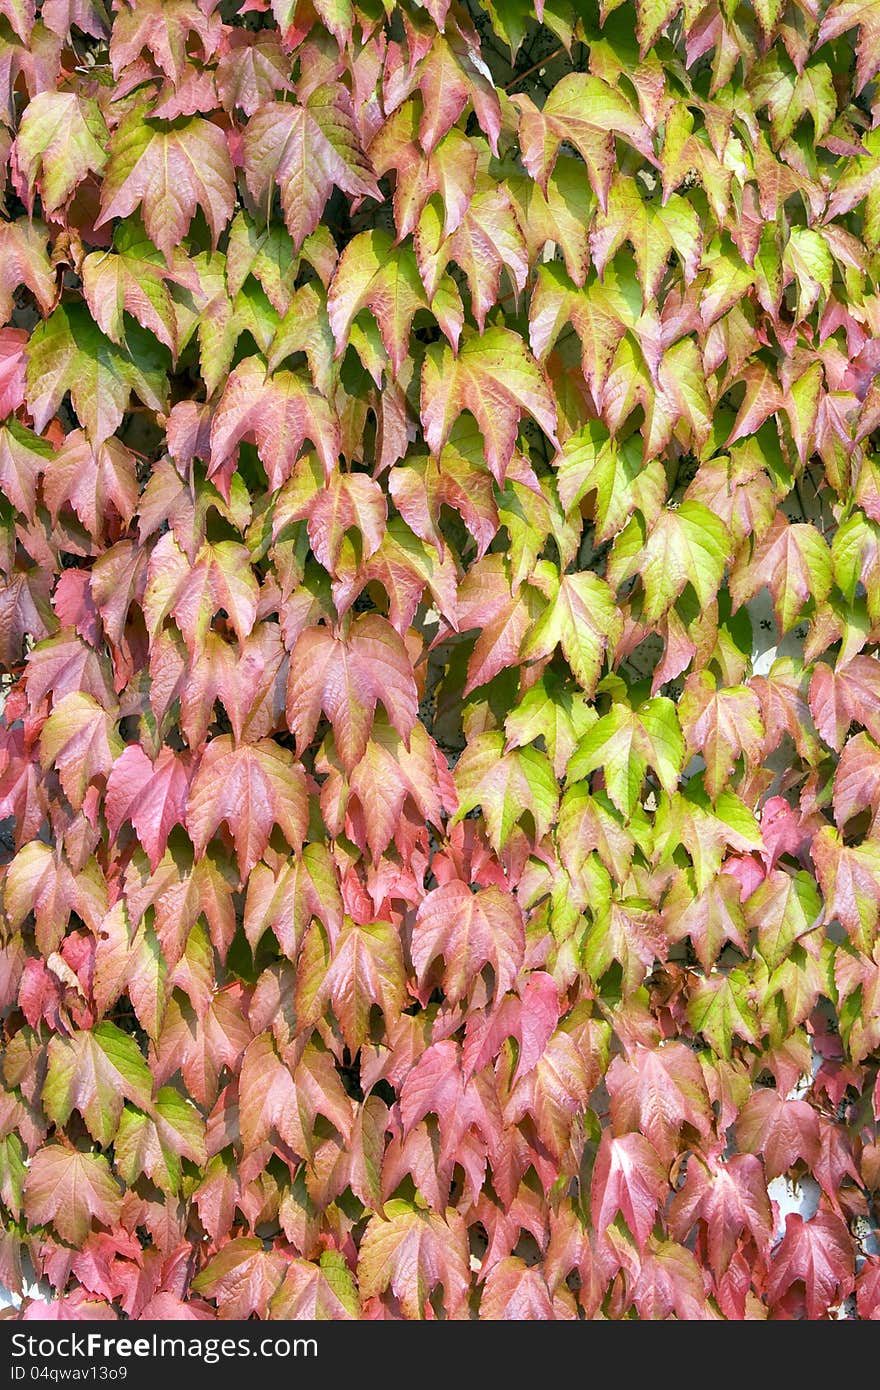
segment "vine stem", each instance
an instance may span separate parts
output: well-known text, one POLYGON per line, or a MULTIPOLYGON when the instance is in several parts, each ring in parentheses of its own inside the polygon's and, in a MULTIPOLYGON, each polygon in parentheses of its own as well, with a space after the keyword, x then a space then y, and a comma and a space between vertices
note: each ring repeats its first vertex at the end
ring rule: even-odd
POLYGON ((522 73, 514 77, 504 88, 506 92, 537 70, 545 66, 566 52, 565 45, 560 45, 557 49, 541 59, 528 68, 522 73))

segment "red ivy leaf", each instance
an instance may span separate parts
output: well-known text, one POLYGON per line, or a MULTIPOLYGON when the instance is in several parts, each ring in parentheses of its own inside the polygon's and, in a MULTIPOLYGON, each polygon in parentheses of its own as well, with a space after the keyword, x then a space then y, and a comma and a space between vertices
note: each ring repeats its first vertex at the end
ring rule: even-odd
POLYGON ((105 807, 110 833, 115 839, 123 822, 130 821, 148 854, 151 869, 155 870, 164 852, 169 832, 174 825, 183 824, 186 816, 189 780, 187 766, 170 748, 163 749, 154 765, 137 744, 127 746, 116 761, 108 778, 105 807))
POLYGON ((637 1242, 639 1249, 643 1250, 654 1226, 659 1208, 668 1191, 668 1171, 648 1138, 633 1132, 617 1136, 605 1130, 594 1165, 591 1189, 591 1206, 594 1229, 604 1233, 619 1213, 637 1242))
POLYGON ((287 697, 287 718, 300 750, 312 740, 322 709, 331 722, 342 762, 349 772, 364 755, 377 702, 381 700, 392 724, 406 743, 417 719, 417 694, 411 663, 403 642, 390 625, 376 614, 365 614, 354 621, 347 638, 338 638, 326 627, 308 628, 298 639, 292 652, 287 697))
POLYGON ((270 740, 236 747, 229 736, 221 736, 210 743, 202 756, 190 790, 186 822, 197 855, 201 855, 223 821, 232 832, 241 875, 245 880, 264 852, 273 826, 277 824, 293 849, 299 849, 304 841, 308 822, 308 795, 305 774, 289 752, 270 740))
POLYGON ((494 886, 472 892, 465 883, 453 880, 429 892, 420 905, 413 930, 412 953, 420 985, 424 987, 431 965, 441 956, 444 962, 442 984, 450 1003, 456 1004, 467 995, 485 964, 492 965, 496 998, 511 989, 524 958, 525 943, 523 916, 515 897, 494 886))
POLYGON ((346 94, 341 86, 326 85, 318 88, 304 105, 275 102, 261 107, 249 121, 245 132, 243 154, 248 187, 257 205, 267 210, 276 182, 279 186, 286 224, 297 248, 315 230, 334 185, 352 196, 372 196, 381 201, 381 195, 359 143, 357 133, 347 107, 346 94))
POLYGON ((115 1226, 122 1209, 122 1192, 104 1155, 77 1152, 58 1144, 50 1144, 38 1151, 31 1161, 25 1187, 26 1208, 30 1224, 34 1226, 53 1224, 60 1237, 75 1246, 82 1245, 94 1219, 109 1227, 115 1226))
POLYGON ((826 1316, 832 1303, 841 1302, 853 1291, 854 1263, 852 1246, 846 1226, 840 1218, 829 1212, 819 1211, 809 1222, 796 1212, 787 1216, 785 1235, 771 1262, 767 1288, 768 1297, 772 1305, 778 1302, 797 1284, 803 1284, 807 1318, 814 1320, 826 1316))

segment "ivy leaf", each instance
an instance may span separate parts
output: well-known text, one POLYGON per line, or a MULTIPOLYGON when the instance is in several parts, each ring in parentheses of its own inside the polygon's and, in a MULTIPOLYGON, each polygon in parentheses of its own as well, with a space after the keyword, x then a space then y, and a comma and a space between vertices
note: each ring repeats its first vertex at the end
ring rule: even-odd
POLYGON ((860 655, 833 668, 825 662, 816 662, 809 690, 809 705, 818 730, 827 744, 838 752, 842 749, 846 734, 853 721, 862 723, 873 737, 880 737, 880 719, 876 712, 878 695, 880 691, 880 663, 874 656, 860 655))
POLYGON ((150 1106, 153 1088, 152 1076, 134 1039, 106 1020, 96 1025, 91 1031, 76 1031, 69 1037, 54 1036, 49 1043, 47 1075, 43 1090, 42 1102, 48 1116, 56 1125, 65 1126, 74 1108, 82 1115, 90 1134, 103 1147, 107 1147, 116 1135, 125 1098, 144 1110, 150 1106))
POLYGON ((27 1152, 23 1143, 16 1135, 9 1135, 0 1146, 0 1189, 4 1203, 17 1221, 21 1218, 23 1207, 23 1191, 28 1169, 26 1165, 27 1152))
POLYGON ((860 91, 880 69, 880 26, 876 12, 869 0, 834 0, 823 17, 816 40, 817 45, 833 40, 852 28, 859 27, 858 56, 856 71, 856 92, 860 91))
POLYGON ((874 616, 874 605, 871 598, 875 585, 875 576, 880 559, 880 546, 878 542, 878 526, 858 511, 845 523, 838 528, 831 546, 835 582, 850 603, 855 599, 858 584, 863 583, 868 593, 869 613, 874 616))
POLYGON ((407 745, 417 718, 417 695, 411 664, 402 640, 385 620, 374 614, 366 614, 355 620, 346 639, 337 638, 327 627, 308 628, 298 639, 292 654, 287 695, 287 719, 301 752, 313 738, 322 709, 333 726, 336 745, 345 768, 350 771, 365 753, 377 702, 381 700, 393 726, 407 745))
POLYGON ((122 742, 107 712, 89 695, 75 691, 64 696, 54 707, 42 730, 41 741, 41 761, 44 769, 52 765, 57 767, 65 795, 77 811, 82 807, 89 786, 93 779, 109 772, 115 760, 122 752, 122 742))
POLYGON ((661 617, 689 584, 694 588, 701 606, 706 607, 715 598, 729 557, 730 545, 728 532, 723 522, 700 502, 684 501, 677 510, 664 509, 648 532, 637 516, 633 517, 616 541, 607 569, 608 582, 618 586, 636 573, 641 575, 645 593, 642 615, 645 622, 653 622, 661 617))
POLYGON ((679 708, 681 725, 690 755, 700 753, 705 761, 704 786, 713 800, 729 781, 738 757, 743 754, 747 767, 754 765, 759 759, 764 732, 758 700, 752 689, 741 685, 718 688, 711 674, 704 671, 687 678, 679 708))
POLYGON ((540 599, 531 586, 521 585, 517 593, 512 586, 508 563, 502 555, 489 555, 474 563, 459 587, 457 614, 461 631, 478 628, 479 632, 468 662, 467 677, 463 693, 466 697, 476 688, 487 683, 501 671, 518 663, 521 645, 526 637, 540 599))
POLYGON ((434 964, 441 956, 444 963, 442 975, 443 988, 451 1004, 455 1004, 467 996, 485 965, 492 965, 496 1000, 512 988, 524 958, 525 942, 523 914, 515 898, 498 887, 490 886, 472 893, 466 884, 454 879, 427 893, 419 906, 412 934, 412 957, 422 990, 434 964))
POLYGON ((581 1120, 587 1109, 590 1095, 608 1061, 608 1031, 594 1022, 581 1029, 557 1029, 549 1039, 540 1058, 533 1069, 527 1073, 520 1071, 505 1112, 508 1119, 519 1121, 527 1115, 533 1119, 539 1140, 561 1165, 572 1152, 572 1139, 576 1142, 581 1120))
POLYGON ((266 848, 273 825, 277 824, 293 849, 298 850, 305 839, 308 822, 308 796, 305 774, 290 752, 269 739, 236 747, 231 737, 224 735, 211 740, 203 754, 190 791, 186 822, 197 855, 201 855, 223 820, 232 832, 242 880, 246 879, 266 848))
POLYGON ((826 543, 815 527, 808 523, 790 524, 782 513, 777 513, 772 525, 756 544, 750 557, 737 563, 730 574, 731 595, 736 607, 752 598, 764 584, 773 596, 774 610, 781 633, 786 634, 796 623, 810 597, 820 604, 830 592, 833 578, 831 554, 826 543))
POLYGON ((867 1259, 862 1267, 856 1280, 857 1294, 857 1306, 858 1316, 864 1320, 876 1320, 878 1303, 878 1270, 880 1266, 876 1256, 867 1259))
POLYGON ((74 25, 84 33, 96 38, 106 37, 109 25, 103 0, 44 0, 42 8, 42 20, 48 30, 65 39, 74 25))
POLYGON ((551 766, 545 755, 530 747, 505 752, 505 738, 501 731, 482 734, 471 740, 459 760, 455 772, 455 782, 459 797, 459 807, 450 823, 454 825, 478 805, 482 807, 492 845, 500 852, 518 821, 526 812, 531 817, 536 838, 540 839, 549 829, 558 804, 558 790, 551 766))
POLYGON ((476 429, 465 435, 455 427, 449 441, 437 460, 426 456, 409 458, 405 463, 391 470, 388 482, 389 491, 398 510, 416 535, 436 548, 442 557, 446 543, 436 524, 441 504, 459 513, 477 544, 477 560, 481 559, 499 527, 492 478, 482 461, 482 442, 476 429))
POLYGON ((589 862, 590 855, 595 851, 610 874, 622 880, 626 878, 634 847, 633 836, 616 815, 608 798, 603 795, 591 796, 588 783, 580 782, 569 786, 564 795, 559 810, 557 829, 557 838, 562 861, 573 881, 578 882, 589 862))
POLYGON ((162 256, 133 219, 119 225, 114 233, 115 251, 91 252, 82 263, 83 294, 98 326, 116 345, 125 346, 124 312, 130 313, 141 325, 175 354, 178 346, 178 328, 174 302, 168 281, 191 291, 198 287, 198 281, 179 254, 173 257, 173 268, 169 271, 162 256))
POLYGON ((834 270, 834 262, 827 241, 821 233, 810 228, 792 228, 783 256, 783 265, 793 274, 798 290, 796 314, 799 320, 804 318, 811 312, 822 292, 826 296, 830 293, 834 270))
POLYGON ((35 19, 35 5, 34 0, 0 0, 0 10, 7 17, 14 32, 23 43, 27 43, 32 32, 35 19))
POLYGON ((528 414, 557 448, 555 406, 546 381, 518 335, 509 329, 491 328, 479 336, 466 337, 459 355, 454 358, 450 349, 433 345, 426 354, 422 374, 421 411, 426 440, 432 453, 439 457, 462 410, 469 410, 483 435, 487 465, 501 487, 511 459, 522 414, 528 414))
POLYGON ((252 1031, 243 1013, 240 993, 234 987, 219 992, 201 1017, 185 997, 171 997, 157 1042, 155 1070, 157 1083, 165 1082, 179 1070, 188 1091, 202 1107, 211 1108, 217 1099, 220 1078, 225 1067, 236 1074, 240 1071, 243 1055, 252 1039, 252 1031))
POLYGON ((347 42, 351 32, 352 8, 348 0, 317 0, 314 15, 307 11, 304 19, 300 9, 303 0, 271 0, 271 9, 280 27, 284 41, 288 46, 299 40, 298 26, 306 25, 302 32, 308 32, 316 17, 335 35, 341 47, 347 42))
POLYGON ((612 1124, 617 1134, 637 1132, 646 1136, 664 1162, 670 1162, 686 1141, 683 1133, 685 1124, 705 1139, 711 1130, 711 1109, 702 1071, 694 1053, 683 1044, 672 1043, 667 1047, 659 1049, 638 1048, 626 1058, 616 1057, 606 1073, 612 1124))
POLYGON ((191 566, 181 554, 172 537, 166 535, 152 551, 144 600, 144 611, 152 631, 156 631, 169 611, 176 621, 192 655, 203 650, 212 617, 221 609, 225 612, 241 643, 245 642, 253 630, 258 606, 258 585, 248 562, 249 557, 245 548, 230 541, 202 544, 191 566))
POLYGON ((508 715, 504 725, 507 738, 506 749, 523 746, 543 737, 557 777, 562 777, 578 741, 595 720, 595 712, 587 697, 566 689, 564 683, 545 673, 529 690, 519 706, 508 715))
POLYGON ((388 1020, 399 1013, 405 1002, 404 965, 399 935, 390 923, 379 921, 358 926, 348 918, 332 948, 323 927, 314 924, 306 940, 300 961, 297 995, 298 1009, 304 1022, 317 1021, 326 1002, 330 1002, 352 1056, 362 1047, 369 1034, 371 1009, 376 1005, 388 1020))
POLYGON ((818 1211, 808 1222, 798 1213, 788 1214, 783 1239, 771 1262, 767 1288, 770 1304, 777 1304, 796 1282, 803 1284, 805 1292, 805 1310, 808 1318, 818 1320, 826 1316, 830 1306, 846 1299, 852 1291, 854 1280, 854 1261, 852 1245, 845 1223, 832 1212, 818 1211))
POLYGON ((529 97, 519 94, 511 98, 520 111, 520 137, 524 165, 545 194, 561 143, 567 143, 576 149, 586 163, 591 185, 605 209, 615 164, 614 135, 618 136, 648 159, 654 160, 650 131, 622 92, 595 75, 571 72, 554 85, 540 113, 529 97))
POLYGON ((686 284, 693 280, 700 264, 702 241, 699 219, 693 206, 678 194, 672 194, 664 204, 656 205, 644 201, 634 179, 618 177, 611 187, 606 212, 599 211, 590 235, 590 247, 593 261, 600 275, 609 261, 625 240, 629 241, 635 254, 638 279, 642 289, 645 308, 655 298, 664 274, 669 254, 674 250, 680 259, 686 284))
POLYGON ((195 1293, 203 1293, 217 1300, 220 1317, 244 1319, 255 1314, 261 1318, 266 1316, 270 1301, 281 1283, 287 1262, 281 1250, 265 1250, 262 1241, 255 1237, 238 1237, 226 1243, 193 1280, 192 1286, 195 1293))
MULTIPOLYGON (((444 756, 420 723, 413 728, 408 749, 395 730, 382 720, 375 720, 365 753, 347 779, 348 795, 345 805, 345 829, 358 845, 368 847, 376 864, 402 827, 405 817, 415 813, 440 830, 443 826, 445 813, 456 810, 457 800, 454 784, 444 756)), ((337 768, 327 761, 332 770, 322 789, 327 825, 342 825, 328 810, 337 795, 345 796, 337 768)), ((318 771, 326 771, 321 758, 318 771)))
POLYGON ((52 1224, 60 1237, 75 1248, 82 1248, 94 1219, 109 1228, 114 1228, 118 1222, 122 1206, 122 1192, 105 1157, 99 1154, 79 1152, 54 1142, 42 1148, 32 1157, 25 1184, 25 1199, 28 1222, 33 1226, 52 1224))
POLYGON ((158 1090, 151 1114, 143 1113, 129 1106, 124 1107, 114 1142, 115 1162, 120 1175, 128 1185, 133 1185, 139 1175, 145 1174, 165 1193, 175 1194, 179 1191, 181 1176, 181 1158, 185 1157, 200 1167, 206 1165, 206 1156, 203 1120, 197 1109, 172 1087, 164 1087, 158 1090))
POLYGON ((25 352, 27 341, 27 334, 22 330, 11 328, 0 329, 0 416, 11 416, 25 401, 25 352))
POLYGON ((689 1249, 673 1242, 651 1238, 632 1292, 633 1302, 641 1318, 658 1320, 667 1319, 673 1316, 687 1320, 708 1319, 716 1316, 707 1303, 703 1272, 693 1253, 689 1249))
POLYGON ((579 159, 559 155, 545 193, 529 178, 514 171, 506 180, 529 251, 530 259, 534 261, 551 241, 558 245, 569 277, 575 285, 583 285, 589 264, 588 229, 595 203, 594 196, 588 182, 583 179, 583 172, 579 159))
POLYGON ((866 805, 870 806, 875 816, 880 808, 880 749, 866 733, 861 733, 848 740, 844 746, 834 777, 833 805, 838 829, 842 830, 849 820, 864 810, 866 805))
POLYGON ((297 1153, 310 1158, 315 1148, 315 1117, 320 1113, 347 1139, 351 1128, 351 1107, 330 1054, 314 1041, 308 1044, 297 1066, 292 1071, 278 1055, 270 1034, 264 1032, 250 1044, 241 1063, 239 1105, 242 1140, 248 1149, 255 1149, 274 1133, 297 1153))
POLYGON ((518 1045, 517 1066, 514 1080, 528 1075, 546 1054, 545 1049, 559 1022, 559 999, 556 984, 546 972, 532 971, 517 995, 507 994, 493 1007, 469 1014, 462 1054, 462 1067, 466 1078, 482 1069, 497 1056, 502 1043, 509 1037, 515 1038, 518 1045))
POLYGON ((465 1305, 469 1283, 466 1231, 461 1215, 450 1208, 443 1214, 426 1210, 398 1198, 385 1203, 385 1214, 371 1216, 360 1247, 358 1262, 358 1280, 362 1298, 371 1299, 390 1289, 399 1301, 406 1318, 414 1320, 425 1318, 428 1299, 437 1288, 442 1289, 447 1316, 459 1316, 465 1305))
POLYGON ((480 1318, 487 1320, 527 1320, 538 1321, 555 1320, 557 1316, 544 1276, 538 1267, 529 1267, 520 1257, 508 1256, 494 1265, 486 1280, 480 1303, 480 1318))
POLYGON ((588 730, 569 761, 567 776, 570 781, 575 781, 602 767, 609 796, 625 817, 631 816, 639 800, 648 766, 653 768, 663 789, 671 794, 675 789, 685 761, 685 747, 674 704, 666 696, 656 696, 634 710, 618 702, 588 730))
POLYGON ((783 0, 756 0, 755 9, 758 20, 765 35, 769 36, 775 27, 783 8, 783 0))
POLYGON ((748 364, 743 370, 742 378, 746 391, 727 441, 727 446, 756 433, 768 418, 782 407, 784 399, 775 375, 763 362, 748 364))
POLYGON ((351 326, 357 314, 366 306, 376 317, 383 344, 389 356, 392 372, 397 376, 408 353, 410 331, 415 312, 429 306, 412 248, 393 246, 390 234, 375 230, 355 236, 346 246, 336 268, 328 297, 328 317, 336 343, 335 356, 341 357, 348 343, 351 326))
POLYGON ((29 212, 33 211, 34 193, 38 190, 45 213, 54 213, 66 204, 77 187, 89 173, 101 173, 107 161, 109 133, 97 101, 74 92, 42 91, 33 96, 25 108, 14 148, 14 157, 23 185, 23 193, 29 212))
POLYGON ((110 47, 110 57, 114 73, 117 78, 140 57, 143 50, 147 49, 161 70, 176 86, 183 79, 190 61, 188 47, 196 36, 200 44, 205 62, 213 56, 219 44, 221 32, 220 16, 207 14, 190 0, 147 0, 130 9, 121 10, 113 25, 110 47))
POLYGON ((438 34, 431 34, 426 58, 419 75, 419 87, 422 98, 422 113, 419 129, 419 139, 426 154, 430 155, 438 143, 458 120, 468 104, 472 105, 480 127, 488 138, 493 153, 497 153, 502 118, 498 96, 478 52, 467 42, 456 36, 452 27, 446 28, 441 17, 437 22, 438 34))
POLYGON ((704 462, 686 492, 686 498, 703 502, 726 523, 733 539, 737 544, 750 534, 765 531, 773 519, 775 511, 775 497, 769 478, 760 465, 760 458, 745 448, 733 452, 732 456, 723 456, 704 462))
POLYGON ((244 930, 251 947, 255 950, 264 932, 269 929, 274 933, 283 952, 289 959, 295 960, 309 923, 314 917, 322 922, 334 940, 342 928, 343 906, 335 869, 326 848, 321 844, 309 844, 304 846, 301 854, 286 861, 275 872, 266 864, 257 864, 249 877, 244 916, 244 930))
POLYGON ((327 84, 314 89, 305 105, 270 102, 256 111, 246 126, 243 149, 246 184, 257 205, 269 211, 275 184, 279 185, 285 222, 297 249, 316 228, 334 186, 353 197, 372 196, 381 202, 381 195, 362 149, 348 107, 343 87, 327 84))
POLYGON ((679 0, 639 0, 637 7, 637 23, 636 30, 642 58, 646 54, 647 50, 655 43, 665 27, 676 14, 680 8, 679 0))
MULTIPOLYGON (((334 379, 333 357, 334 341, 326 310, 326 298, 315 286, 314 282, 307 282, 295 291, 280 322, 274 332, 267 359, 268 370, 273 373, 287 357, 299 352, 305 353, 309 371, 316 389, 328 395, 332 392, 334 379)), ((272 321, 267 317, 267 328, 272 321)))
POLYGON ((409 1150, 426 1149, 419 1163, 419 1182, 430 1189, 436 1179, 434 1206, 443 1206, 442 1192, 448 1193, 455 1164, 462 1151, 469 1147, 477 1162, 483 1162, 487 1154, 498 1157, 502 1120, 496 1091, 487 1077, 466 1078, 462 1070, 459 1044, 445 1038, 426 1049, 408 1074, 401 1089, 400 1110, 405 1145, 409 1150), (423 1122, 428 1114, 436 1115, 439 1132, 439 1147, 434 1145, 423 1122))
POLYGON ((758 1043, 758 1022, 750 995, 748 978, 742 969, 734 969, 727 974, 715 973, 697 982, 692 992, 687 1011, 688 1020, 696 1032, 701 1032, 719 1055, 726 1058, 731 1057, 734 1035, 748 1042, 758 1043))
POLYGON ((656 1150, 646 1137, 636 1132, 615 1137, 609 1129, 603 1133, 593 1170, 590 1201, 594 1229, 605 1234, 619 1212, 636 1242, 642 1252, 653 1229, 661 1202, 665 1199, 669 1187, 667 1170, 656 1150))
POLYGON ((768 965, 772 970, 789 954, 794 943, 809 933, 820 923, 822 916, 822 903, 813 878, 803 871, 793 875, 781 869, 773 869, 745 903, 745 915, 749 926, 757 929, 757 946, 768 965))
POLYGON ((594 921, 583 950, 583 964, 593 980, 600 981, 615 960, 621 965, 623 994, 628 996, 638 989, 657 961, 664 961, 668 953, 668 943, 660 916, 644 899, 624 899, 620 901, 602 902, 594 911, 594 921))
POLYGON ((758 696, 766 734, 766 746, 768 750, 777 747, 784 733, 790 734, 799 754, 810 765, 814 765, 820 756, 819 750, 821 746, 813 728, 807 694, 803 663, 789 659, 776 659, 766 677, 752 676, 749 684, 758 696))
POLYGON ((728 1268, 741 1235, 746 1232, 754 1241, 760 1256, 767 1258, 773 1235, 773 1221, 767 1189, 767 1181, 760 1158, 749 1154, 733 1154, 723 1161, 711 1156, 688 1162, 685 1181, 672 1200, 669 1213, 669 1229, 677 1240, 685 1240, 697 1220, 705 1225, 709 1260, 717 1278, 728 1268))
MULTIPOLYGON (((75 430, 68 434, 45 471, 43 483, 43 497, 55 521, 64 504, 69 504, 90 535, 97 540, 103 533, 108 520, 114 513, 127 526, 138 507, 139 491, 134 458, 117 437, 112 436, 94 445, 83 431, 75 430)), ((93 569, 93 580, 98 577, 93 569)))
POLYGON ((415 230, 426 204, 433 194, 438 194, 443 210, 443 235, 448 236, 459 226, 474 192, 478 159, 477 147, 454 125, 434 148, 427 160, 418 142, 419 113, 415 101, 406 101, 379 131, 370 144, 370 158, 377 175, 381 177, 393 170, 395 175, 394 210, 396 227, 400 238, 408 236, 415 230))
POLYGON ((880 918, 880 846, 873 840, 867 840, 859 845, 846 845, 834 827, 823 825, 813 839, 811 853, 824 899, 826 920, 838 919, 856 945, 868 953, 872 948, 880 918))
POLYGON ((138 744, 129 744, 115 761, 107 781, 105 812, 111 837, 115 839, 123 822, 130 821, 139 839, 148 853, 151 871, 155 871, 164 853, 169 833, 174 825, 183 824, 186 816, 189 779, 185 763, 169 748, 163 748, 154 764, 138 744))
POLYGON ((238 364, 227 380, 212 421, 209 475, 228 498, 228 476, 235 464, 236 449, 241 440, 252 434, 274 492, 291 474, 298 454, 305 440, 309 438, 318 450, 328 481, 335 471, 340 444, 338 429, 325 398, 300 374, 284 370, 269 375, 259 357, 250 357, 238 364))
POLYGON ((134 109, 122 120, 109 145, 109 160, 102 188, 101 211, 98 226, 115 219, 126 218, 140 206, 147 235, 163 254, 169 267, 173 265, 174 251, 186 233, 198 206, 202 209, 212 233, 214 247, 231 218, 234 208, 234 171, 223 132, 211 122, 199 117, 191 117, 169 130, 145 119, 142 109, 134 109))
POLYGON ((762 1155, 768 1179, 781 1175, 800 1157, 810 1166, 818 1158, 820 1129, 818 1114, 806 1101, 787 1098, 772 1089, 756 1090, 747 1100, 739 1115, 736 1132, 738 1145, 743 1151, 762 1155))
POLYGON ((11 317, 14 291, 24 284, 33 293, 43 314, 48 315, 55 300, 55 279, 47 249, 47 229, 44 222, 23 218, 17 221, 5 220, 0 226, 0 318, 7 323, 11 317))
POLYGON ((289 1260, 283 1281, 273 1295, 269 1305, 269 1317, 282 1320, 341 1320, 360 1318, 360 1305, 357 1288, 343 1253, 333 1250, 324 1250, 317 1263, 300 1259, 289 1260))
POLYGON ((283 723, 284 687, 287 670, 287 658, 283 647, 279 624, 271 622, 257 624, 241 645, 239 659, 235 660, 234 648, 224 647, 232 659, 223 661, 219 672, 218 691, 229 718, 236 741, 254 742, 271 733, 283 723))
POLYGON ((232 30, 228 34, 218 61, 216 75, 218 92, 224 109, 231 114, 237 107, 250 118, 263 103, 274 100, 278 92, 291 92, 289 65, 278 36, 269 30, 255 33, 241 30, 232 30))
POLYGON ((27 375, 28 403, 37 430, 41 432, 58 409, 65 394, 69 390, 74 409, 95 447, 117 431, 133 391, 150 410, 163 411, 165 401, 166 379, 159 353, 144 340, 129 333, 127 350, 123 350, 103 335, 83 304, 59 305, 47 320, 36 328, 29 343, 27 375))
POLYGON ((281 223, 258 221, 243 209, 236 213, 229 230, 226 259, 228 292, 236 297, 250 275, 263 287, 269 301, 280 316, 285 314, 291 302, 294 278, 302 258, 307 260, 318 252, 319 278, 324 286, 328 283, 337 258, 337 254, 328 229, 318 229, 301 254, 297 252, 289 233, 281 223))
POLYGON ((876 946, 870 955, 860 953, 855 946, 848 944, 838 947, 833 954, 833 987, 842 1006, 840 1014, 842 1038, 849 1055, 857 1065, 877 1046, 879 1031, 877 1025, 878 1011, 877 1004, 880 993, 880 970, 876 958, 876 946))
POLYGON ((624 526, 635 509, 651 521, 660 514, 666 491, 664 471, 659 459, 644 463, 638 437, 632 436, 622 444, 605 437, 605 431, 596 425, 588 425, 565 441, 559 462, 557 476, 560 499, 567 509, 595 494, 593 506, 597 542, 611 540, 624 526))
POLYGON ((50 445, 13 419, 0 426, 0 489, 13 506, 29 517, 34 513, 38 480, 53 455, 50 445))
POLYGON ((3 897, 4 907, 13 929, 20 927, 31 911, 34 915, 38 940, 42 948, 46 940, 45 931, 53 932, 52 949, 56 946, 65 926, 76 895, 69 869, 62 859, 60 864, 49 846, 39 841, 32 841, 21 847, 9 865, 5 876, 3 897), (57 931, 56 914, 61 914, 62 931, 57 931))
MULTIPOLYGON (((470 291, 472 311, 479 330, 483 332, 487 315, 498 299, 501 271, 506 270, 516 291, 524 289, 529 267, 525 246, 509 196, 503 188, 494 187, 485 191, 477 191, 470 200, 455 230, 447 236, 439 211, 432 202, 422 212, 414 238, 418 270, 434 311, 439 320, 444 290, 442 278, 450 261, 455 261, 466 277, 470 291)), ((455 349, 458 337, 444 328, 455 349)))
POLYGON ((541 585, 550 601, 545 611, 529 632, 519 654, 525 659, 547 657, 559 643, 577 681, 589 697, 594 693, 606 651, 611 653, 622 632, 622 624, 609 587, 603 580, 588 572, 559 576, 546 567, 545 581, 541 585))
POLYGON ((748 928, 742 908, 740 887, 731 874, 721 873, 712 877, 700 893, 694 895, 686 875, 681 875, 673 885, 664 905, 664 919, 667 932, 674 941, 688 936, 704 972, 710 973, 725 942, 729 941, 744 954, 748 954, 748 928))
POLYGON ((344 474, 336 471, 325 488, 316 493, 309 507, 308 532, 313 552, 320 563, 332 573, 336 573, 345 534, 353 529, 359 533, 363 558, 367 559, 380 548, 386 527, 387 507, 383 492, 377 483, 363 474, 344 474))

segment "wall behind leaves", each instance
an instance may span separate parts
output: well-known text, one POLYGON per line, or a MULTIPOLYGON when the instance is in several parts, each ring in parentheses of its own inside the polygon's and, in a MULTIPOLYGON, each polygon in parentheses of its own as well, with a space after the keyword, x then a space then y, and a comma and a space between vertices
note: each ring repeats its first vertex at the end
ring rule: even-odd
POLYGON ((21 1297, 10 1316, 353 1318, 877 1318, 880 1092, 880 457, 880 25, 865 0, 545 0, 427 0, 0 0, 0 153, 5 171, 0 270, 0 573, 3 1089, 0 1104, 0 1281, 21 1297), (783 1222, 767 1191, 808 1181, 818 1200, 783 1222))

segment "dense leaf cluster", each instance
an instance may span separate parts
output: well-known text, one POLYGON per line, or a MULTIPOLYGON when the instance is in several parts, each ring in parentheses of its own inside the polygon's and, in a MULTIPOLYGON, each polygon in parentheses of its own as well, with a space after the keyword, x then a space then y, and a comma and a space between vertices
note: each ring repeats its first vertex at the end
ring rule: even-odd
POLYGON ((880 1143, 880 454, 880 11, 875 0, 496 0, 99 0, 0 0, 0 151, 6 190, 0 237, 0 817, 4 817, 0 976, 4 1044, 0 1101, 0 1281, 22 1296, 23 1316, 138 1317, 814 1318, 880 1314, 880 1143), (787 1178, 815 1199, 784 1223, 771 1201, 787 1178))

